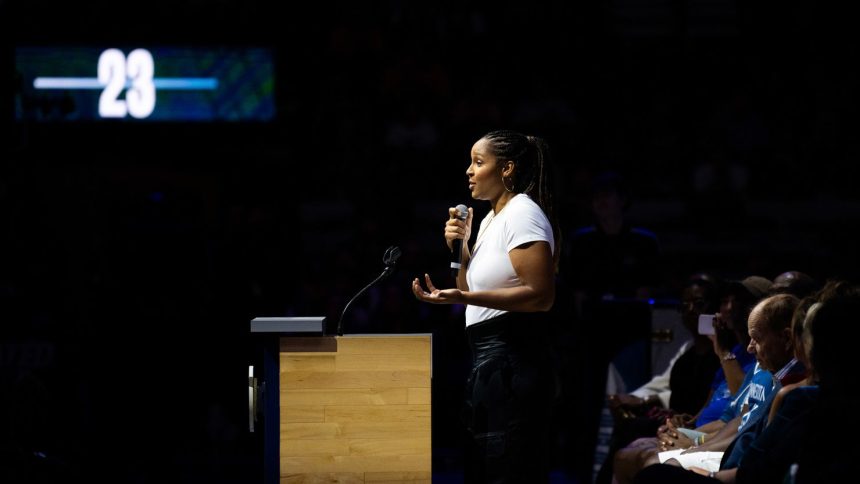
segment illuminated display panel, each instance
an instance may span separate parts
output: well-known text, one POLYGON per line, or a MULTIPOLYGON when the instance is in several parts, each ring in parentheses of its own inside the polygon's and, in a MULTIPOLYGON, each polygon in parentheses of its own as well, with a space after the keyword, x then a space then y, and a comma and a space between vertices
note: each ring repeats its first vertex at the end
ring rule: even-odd
POLYGON ((15 98, 15 119, 21 121, 111 121, 118 122, 174 121, 227 122, 254 121, 272 121, 275 117, 275 84, 272 52, 266 48, 205 47, 158 47, 138 46, 129 48, 113 47, 19 47, 15 49, 15 62, 18 87, 15 98))

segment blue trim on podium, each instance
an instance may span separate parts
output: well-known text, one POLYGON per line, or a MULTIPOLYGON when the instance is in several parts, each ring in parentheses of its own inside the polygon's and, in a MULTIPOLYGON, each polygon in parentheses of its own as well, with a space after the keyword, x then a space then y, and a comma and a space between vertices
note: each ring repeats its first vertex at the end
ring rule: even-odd
POLYGON ((323 336, 326 322, 324 317, 257 317, 251 321, 250 332, 258 337, 258 345, 262 358, 263 375, 262 390, 263 409, 262 416, 263 450, 263 484, 280 484, 280 440, 279 365, 280 343, 282 336, 323 336))
POLYGON ((279 484, 280 472, 279 466, 280 462, 279 454, 280 446, 279 376, 279 334, 271 334, 266 337, 263 349, 264 379, 264 390, 263 394, 264 406, 263 438, 264 442, 264 484, 279 484))

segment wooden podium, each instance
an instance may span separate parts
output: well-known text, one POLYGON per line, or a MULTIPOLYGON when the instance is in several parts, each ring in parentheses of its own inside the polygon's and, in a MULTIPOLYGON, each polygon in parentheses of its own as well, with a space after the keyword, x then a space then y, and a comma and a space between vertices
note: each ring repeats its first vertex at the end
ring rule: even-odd
POLYGON ((294 483, 338 482, 345 483, 398 482, 431 482, 431 336, 427 334, 390 334, 326 336, 321 333, 308 336, 306 331, 283 331, 283 326, 272 331, 255 330, 263 334, 268 341, 263 397, 263 417, 265 482, 294 483), (277 358, 273 358, 276 343, 277 358))

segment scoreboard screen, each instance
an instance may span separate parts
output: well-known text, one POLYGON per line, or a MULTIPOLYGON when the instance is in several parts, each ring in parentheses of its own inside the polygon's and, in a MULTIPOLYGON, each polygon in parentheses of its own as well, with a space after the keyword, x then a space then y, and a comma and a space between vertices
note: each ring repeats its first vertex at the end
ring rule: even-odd
POLYGON ((185 121, 212 122, 271 121, 275 119, 275 86, 273 56, 268 48, 136 46, 128 48, 116 47, 16 47, 15 52, 16 83, 15 100, 15 119, 19 121, 51 122, 72 121, 139 122, 154 121, 185 121))

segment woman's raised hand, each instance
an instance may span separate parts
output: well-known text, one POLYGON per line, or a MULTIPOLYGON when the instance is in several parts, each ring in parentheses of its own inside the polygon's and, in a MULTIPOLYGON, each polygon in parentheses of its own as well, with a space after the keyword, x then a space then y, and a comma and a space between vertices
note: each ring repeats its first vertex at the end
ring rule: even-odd
POLYGON ((453 240, 458 239, 468 241, 471 236, 471 228, 473 213, 473 209, 469 207, 467 216, 465 220, 458 219, 459 211, 454 207, 449 207, 449 218, 446 222, 445 227, 445 240, 450 250, 453 250, 453 240))

